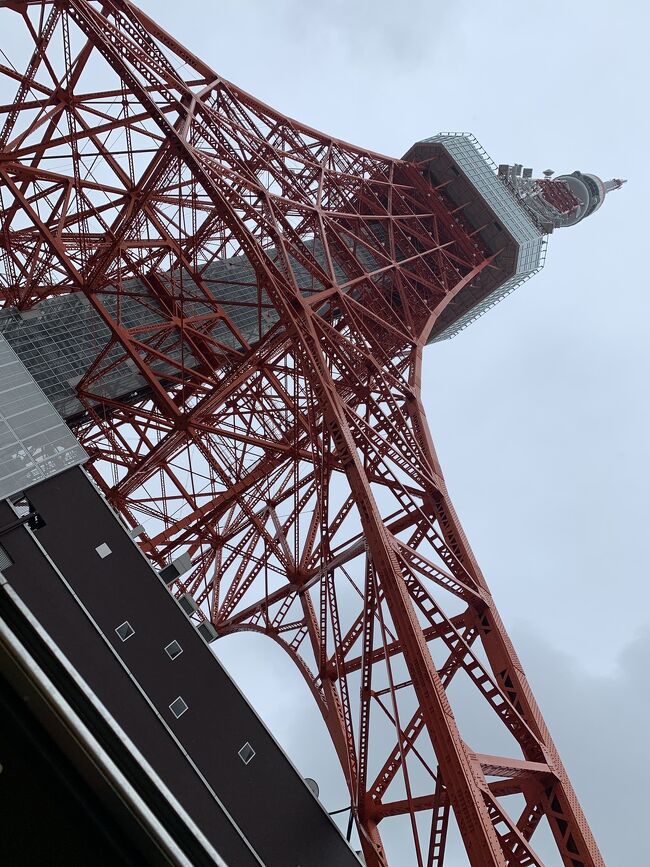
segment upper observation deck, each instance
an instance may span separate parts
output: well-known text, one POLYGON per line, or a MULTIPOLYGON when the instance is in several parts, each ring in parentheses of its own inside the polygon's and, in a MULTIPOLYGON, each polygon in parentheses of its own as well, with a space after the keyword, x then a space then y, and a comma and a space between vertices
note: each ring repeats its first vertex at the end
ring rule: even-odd
POLYGON ((473 135, 466 133, 442 133, 415 144, 405 155, 404 160, 419 163, 432 185, 452 206, 452 210, 495 257, 490 267, 449 300, 434 324, 428 342, 436 342, 454 336, 538 271, 545 264, 546 236, 555 229, 574 225, 597 210, 602 204, 607 192, 621 187, 624 181, 619 179, 603 182, 596 176, 578 171, 553 178, 553 171, 545 170, 543 178, 533 178, 533 171, 518 165, 496 165, 473 135))

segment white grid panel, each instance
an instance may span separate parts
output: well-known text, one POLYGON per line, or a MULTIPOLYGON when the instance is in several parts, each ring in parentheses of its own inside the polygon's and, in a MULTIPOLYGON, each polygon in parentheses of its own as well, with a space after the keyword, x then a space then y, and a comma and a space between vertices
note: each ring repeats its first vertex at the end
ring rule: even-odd
POLYGON ((86 453, 5 339, 0 334, 0 498, 4 499, 61 472, 70 467, 84 463, 87 459, 86 453))

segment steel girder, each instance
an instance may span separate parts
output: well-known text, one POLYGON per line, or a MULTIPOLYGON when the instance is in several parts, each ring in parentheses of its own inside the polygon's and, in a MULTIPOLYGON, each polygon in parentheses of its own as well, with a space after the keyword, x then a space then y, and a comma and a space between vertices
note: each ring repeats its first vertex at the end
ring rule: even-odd
POLYGON ((178 582, 177 592, 190 592, 221 635, 248 630, 270 636, 296 662, 325 720, 344 773, 367 865, 388 864, 379 829, 397 821, 414 865, 442 867, 452 813, 472 865, 543 865, 531 842, 542 820, 548 824, 565 867, 601 867, 604 863, 449 499, 421 402, 422 349, 433 323, 450 299, 493 261, 470 228, 417 166, 347 145, 288 119, 226 82, 127 0, 0 3, 21 17, 24 28, 23 60, 0 64, 4 91, 16 94, 0 107, 0 286, 4 303, 27 311, 52 294, 83 293, 112 336, 76 388, 87 413, 75 429, 91 458, 87 467, 107 497, 131 525, 145 524, 141 548, 157 565, 188 551, 194 568, 178 582), (452 706, 450 687, 461 680, 492 714, 513 745, 509 756, 491 756, 463 738, 462 708, 452 706), (212 263, 246 261, 252 276, 242 301, 223 301, 224 278, 210 277, 212 263), (101 382, 118 365, 129 363, 145 384, 138 394, 106 399, 101 382), (125 324, 120 305, 126 297, 157 316, 137 326, 125 324), (239 324, 244 313, 258 322, 255 339, 244 336, 239 324))

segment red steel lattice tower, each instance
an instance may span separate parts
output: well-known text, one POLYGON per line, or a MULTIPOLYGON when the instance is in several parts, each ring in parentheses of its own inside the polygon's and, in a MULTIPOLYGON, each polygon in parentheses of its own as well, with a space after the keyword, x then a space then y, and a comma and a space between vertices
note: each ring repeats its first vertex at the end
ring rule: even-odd
POLYGON ((545 233, 583 218, 618 184, 582 174, 535 180, 518 166, 493 169, 472 137, 445 135, 417 144, 403 160, 380 156, 323 135, 279 114, 218 76, 127 0, 1 1, 1 12, 23 28, 1 66, 4 105, 0 106, 0 288, 5 307, 0 313, 0 329, 24 355, 25 328, 45 330, 60 352, 48 371, 62 370, 55 384, 40 378, 89 454, 88 470, 157 567, 179 562, 175 593, 190 593, 219 636, 247 629, 271 637, 297 664, 325 721, 345 776, 366 865, 387 865, 381 826, 405 816, 410 828, 410 864, 442 867, 452 810, 472 865, 543 865, 533 847, 535 830, 546 820, 565 867, 603 867, 604 863, 450 500, 425 419, 420 392, 424 344, 454 332, 540 266, 545 233), (463 739, 447 691, 462 678, 511 738, 511 755, 490 755, 463 739))

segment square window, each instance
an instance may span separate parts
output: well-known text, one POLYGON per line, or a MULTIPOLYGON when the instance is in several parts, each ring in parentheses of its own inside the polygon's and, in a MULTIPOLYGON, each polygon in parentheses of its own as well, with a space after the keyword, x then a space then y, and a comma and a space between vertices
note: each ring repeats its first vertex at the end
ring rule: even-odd
POLYGON ((102 543, 96 547, 96 551, 99 556, 103 559, 112 553, 110 547, 106 543, 102 543))
POLYGON ((187 710, 188 706, 182 697, 178 696, 169 706, 169 707, 175 717, 178 718, 184 714, 187 710))
POLYGON ((179 643, 175 639, 165 647, 165 651, 172 660, 176 658, 183 652, 182 648, 179 643))
POLYGON ((129 622, 126 621, 116 628, 115 631, 122 641, 125 641, 133 635, 134 635, 134 630, 129 622))
POLYGON ((250 743, 246 742, 242 748, 237 752, 243 762, 247 765, 253 759, 256 754, 250 743))

